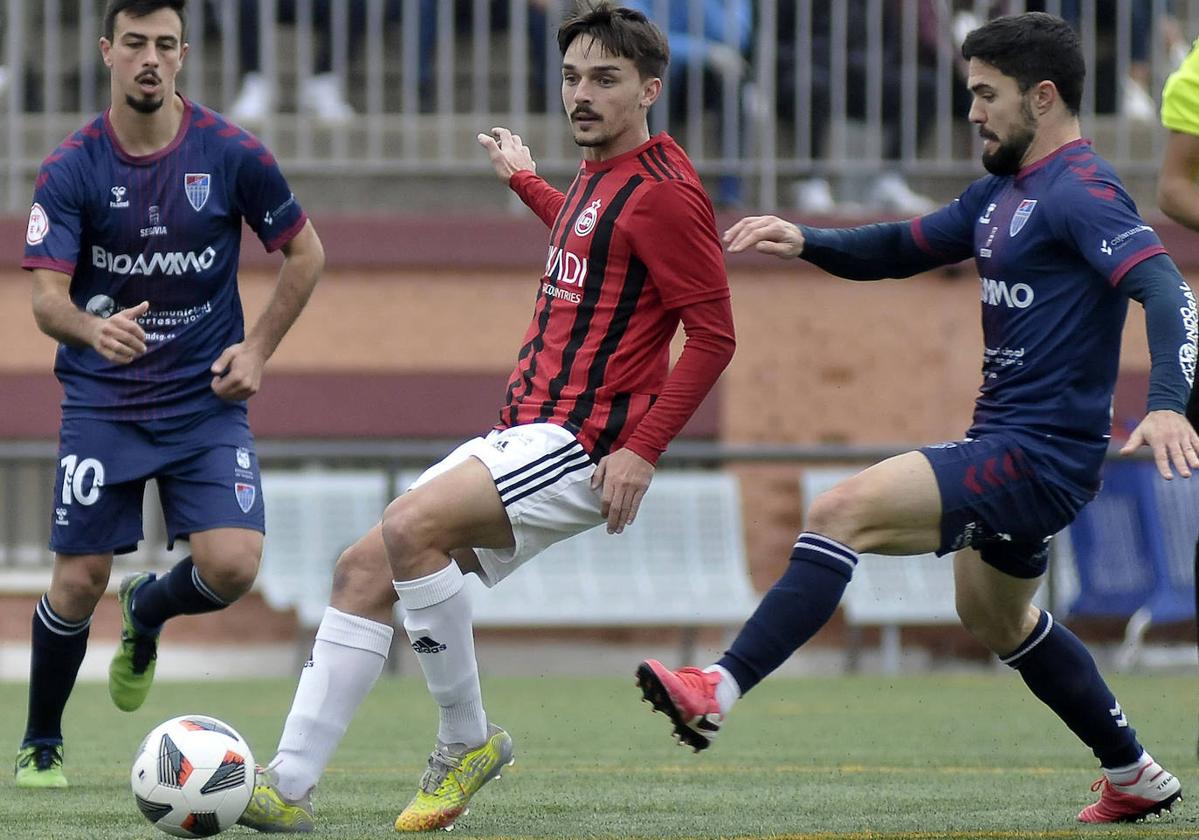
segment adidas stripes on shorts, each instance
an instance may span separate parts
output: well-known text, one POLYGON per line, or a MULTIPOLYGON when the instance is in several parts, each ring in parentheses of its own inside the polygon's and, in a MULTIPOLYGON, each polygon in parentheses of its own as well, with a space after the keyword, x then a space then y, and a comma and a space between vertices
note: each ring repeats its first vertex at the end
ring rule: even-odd
POLYGON ((493 586, 524 563, 552 545, 602 523, 600 493, 591 490, 590 480, 596 466, 573 434, 562 427, 547 423, 533 423, 490 432, 486 437, 475 438, 459 446, 445 458, 422 473, 409 489, 415 488, 473 456, 490 470, 508 515, 516 543, 512 549, 475 549, 482 571, 480 576, 488 586, 493 586))

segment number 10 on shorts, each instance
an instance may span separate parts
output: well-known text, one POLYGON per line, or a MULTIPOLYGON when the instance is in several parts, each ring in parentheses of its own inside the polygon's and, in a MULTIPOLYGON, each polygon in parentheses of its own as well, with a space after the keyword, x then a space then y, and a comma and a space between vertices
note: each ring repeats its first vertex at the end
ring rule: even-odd
POLYGON ((104 466, 98 459, 87 458, 80 461, 76 455, 72 454, 61 458, 60 465, 64 470, 62 486, 61 501, 64 506, 76 501, 85 506, 93 505, 99 498, 104 481, 104 466))

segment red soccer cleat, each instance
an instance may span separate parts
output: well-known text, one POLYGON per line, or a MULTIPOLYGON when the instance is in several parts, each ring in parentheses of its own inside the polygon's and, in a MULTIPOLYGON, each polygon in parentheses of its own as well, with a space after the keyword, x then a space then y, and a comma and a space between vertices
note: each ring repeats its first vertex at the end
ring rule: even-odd
POLYGON ((1135 780, 1125 785, 1114 784, 1104 776, 1093 784, 1091 790, 1100 792, 1099 800, 1081 811, 1077 818, 1080 822, 1091 823, 1134 822, 1155 814, 1170 810, 1175 802, 1181 800, 1181 787, 1178 779, 1150 758, 1140 769, 1135 780))
POLYGON ((718 734, 723 718, 715 693, 716 687, 722 677, 717 673, 707 673, 690 666, 673 672, 656 660, 650 659, 639 664, 636 674, 637 682, 642 691, 644 701, 650 702, 655 710, 665 713, 674 722, 674 735, 678 741, 691 747, 697 752, 708 747, 718 734))

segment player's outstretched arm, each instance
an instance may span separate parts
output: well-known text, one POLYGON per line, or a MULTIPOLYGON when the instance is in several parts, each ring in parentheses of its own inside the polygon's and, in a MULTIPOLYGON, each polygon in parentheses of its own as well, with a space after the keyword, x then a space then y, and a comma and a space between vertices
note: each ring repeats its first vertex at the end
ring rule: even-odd
POLYGON ((69 294, 70 276, 47 269, 35 269, 32 304, 35 319, 42 332, 64 344, 80 347, 90 347, 110 362, 128 364, 146 352, 145 334, 136 321, 149 310, 149 303, 145 301, 104 318, 80 310, 71 299, 69 294))
POLYGON ((1142 446, 1150 446, 1159 473, 1165 480, 1172 480, 1175 469, 1183 478, 1191 478, 1192 470, 1199 469, 1199 435, 1184 415, 1172 410, 1151 410, 1136 428, 1120 451, 1120 455, 1130 455, 1142 446))
POLYGON ((244 340, 225 349, 210 368, 214 377, 211 384, 213 390, 221 399, 233 401, 248 399, 259 390, 264 365, 305 306, 323 270, 325 259, 323 247, 310 220, 299 232, 283 246, 284 261, 273 292, 264 311, 244 340))
POLYGON ((503 127, 494 127, 489 134, 481 133, 477 135, 478 142, 487 152, 497 176, 503 183, 508 184, 514 174, 523 171, 536 172, 536 165, 529 150, 522 142, 520 136, 503 127))
POLYGON ((740 253, 752 248, 760 253, 772 255, 785 259, 797 258, 802 254, 804 246, 804 236, 799 227, 775 216, 751 216, 742 219, 733 225, 723 236, 723 240, 730 253, 740 253))

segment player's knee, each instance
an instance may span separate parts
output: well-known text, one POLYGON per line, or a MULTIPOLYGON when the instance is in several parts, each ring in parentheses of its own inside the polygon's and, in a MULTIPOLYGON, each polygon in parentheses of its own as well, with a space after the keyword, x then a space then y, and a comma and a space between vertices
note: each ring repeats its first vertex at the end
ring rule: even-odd
POLYGON ((205 564, 200 570, 200 574, 206 585, 210 588, 227 603, 231 603, 246 594, 252 586, 256 578, 260 560, 259 553, 250 550, 226 554, 216 561, 205 564))
POLYGON ((1026 634, 1023 629, 1024 619, 1024 611, 1017 612, 1000 610, 978 593, 968 591, 964 592, 959 589, 955 596, 956 611, 963 626, 974 638, 994 653, 1001 656, 1008 654, 1020 646, 1026 634))
POLYGON ((411 494, 405 494, 393 501, 385 511, 382 520, 382 533, 392 571, 396 575, 402 577, 420 554, 436 547, 436 534, 432 519, 422 508, 420 502, 411 494))
POLYGON ((391 609, 397 599, 386 557, 381 557, 364 545, 357 543, 344 551, 339 557, 334 569, 332 589, 332 603, 338 609, 361 615, 366 615, 391 609))
POLYGON ((866 506, 863 494, 851 483, 843 483, 819 495, 813 502, 808 511, 806 530, 838 541, 860 552, 870 547, 861 544, 864 533, 862 513, 866 506))
POLYGON ((51 582, 49 593, 52 606, 67 620, 80 620, 90 615, 103 595, 109 579, 110 567, 109 562, 94 561, 77 558, 68 563, 60 564, 51 582))

